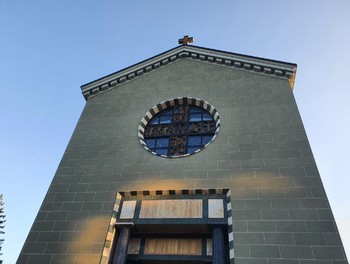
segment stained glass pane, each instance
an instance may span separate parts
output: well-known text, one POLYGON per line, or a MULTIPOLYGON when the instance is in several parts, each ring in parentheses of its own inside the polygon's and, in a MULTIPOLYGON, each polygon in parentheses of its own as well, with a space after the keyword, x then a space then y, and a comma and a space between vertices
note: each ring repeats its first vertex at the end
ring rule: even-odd
POLYGON ((158 154, 163 155, 167 155, 168 153, 168 148, 163 148, 159 149, 155 149, 155 152, 158 154))
POLYGON ((161 113, 162 116, 167 115, 172 115, 173 114, 173 110, 171 108, 170 110, 166 110, 162 112, 161 113))
POLYGON ((160 118, 160 122, 158 123, 163 124, 170 124, 172 119, 172 116, 166 115, 167 116, 161 116, 160 118))
POLYGON ((190 107, 190 113, 199 113, 203 111, 199 108, 194 107, 190 107))
POLYGON ((168 147, 169 143, 169 138, 158 138, 156 144, 156 148, 163 148, 168 147))
POLYGON ((149 148, 154 148, 155 147, 156 139, 147 139, 145 140, 148 147, 149 148))
POLYGON ((198 113, 193 113, 195 114, 190 114, 190 120, 188 121, 193 122, 200 122, 202 119, 202 114, 198 113))
POLYGON ((189 136, 188 139, 188 146, 201 146, 201 137, 199 136, 189 136))
POLYGON ((159 120, 159 117, 155 117, 154 119, 153 117, 149 123, 150 124, 158 124, 159 120))
POLYGON ((210 142, 210 140, 214 137, 211 135, 209 136, 203 136, 202 139, 202 144, 203 146, 210 142))
POLYGON ((200 148, 197 147, 188 147, 187 149, 187 153, 191 154, 196 153, 194 152, 200 148))
POLYGON ((203 121, 209 121, 213 120, 213 117, 208 113, 203 113, 203 121))

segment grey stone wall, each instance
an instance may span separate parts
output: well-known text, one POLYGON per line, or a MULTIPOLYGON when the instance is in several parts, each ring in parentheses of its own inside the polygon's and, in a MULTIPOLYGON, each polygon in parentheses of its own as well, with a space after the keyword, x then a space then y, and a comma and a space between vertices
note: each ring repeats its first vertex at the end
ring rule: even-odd
POLYGON ((236 264, 317 264, 346 264, 346 258, 336 226, 288 81, 255 73, 186 59, 182 59, 137 78, 88 100, 86 105, 18 260, 17 264, 42 263, 99 263, 117 191, 171 189, 230 188, 232 197, 235 256, 236 264), (137 130, 140 120, 149 109, 161 101, 182 96, 190 96, 205 100, 217 109, 221 118, 221 128, 218 136, 210 146, 199 153, 186 158, 168 159, 157 157, 144 150, 138 141, 137 130))

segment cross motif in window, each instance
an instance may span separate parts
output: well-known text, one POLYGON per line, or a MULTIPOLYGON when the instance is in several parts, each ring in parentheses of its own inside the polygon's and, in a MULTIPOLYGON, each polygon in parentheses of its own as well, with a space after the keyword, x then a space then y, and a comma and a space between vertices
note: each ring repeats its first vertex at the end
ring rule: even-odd
POLYGON ((216 129, 215 122, 210 113, 205 110, 198 107, 193 106, 187 105, 177 105, 160 113, 152 118, 146 126, 144 136, 148 147, 157 154, 169 156, 177 156, 187 154, 193 154, 196 150, 200 149, 212 139, 216 129))

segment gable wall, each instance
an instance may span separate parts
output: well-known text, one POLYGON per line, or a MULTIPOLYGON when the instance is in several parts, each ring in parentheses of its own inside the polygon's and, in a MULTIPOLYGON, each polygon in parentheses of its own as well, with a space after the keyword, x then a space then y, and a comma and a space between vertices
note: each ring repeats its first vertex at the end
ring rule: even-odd
POLYGON ((344 254, 334 221, 288 81, 259 74, 191 60, 182 59, 144 75, 88 100, 24 247, 18 263, 99 263, 107 230, 117 191, 179 189, 230 188, 232 201, 235 254, 237 264, 252 263, 330 263, 331 259, 345 260, 344 254), (199 153, 186 158, 172 159, 159 158, 144 150, 137 139, 137 130, 140 120, 149 109, 161 101, 184 96, 190 96, 205 100, 216 108, 220 115, 221 125, 219 135, 209 147, 199 153))

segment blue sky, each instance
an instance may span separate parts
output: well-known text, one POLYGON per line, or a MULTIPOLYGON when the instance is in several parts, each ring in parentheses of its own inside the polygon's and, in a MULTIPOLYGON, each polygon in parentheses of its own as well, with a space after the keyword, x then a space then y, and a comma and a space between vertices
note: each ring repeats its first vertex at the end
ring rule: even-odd
POLYGON ((4 194, 7 219, 5 241, 3 248, 5 263, 14 263, 16 260, 84 106, 85 101, 80 92, 81 85, 153 56, 176 46, 178 38, 188 34, 195 37, 195 45, 261 57, 297 63, 298 67, 294 92, 309 140, 341 234, 346 251, 350 254, 350 206, 347 201, 350 184, 349 147, 350 90, 346 82, 350 68, 349 64, 350 58, 350 1, 343 0, 266 0, 210 1, 204 0, 178 1, 150 0, 146 1, 78 0, 72 1, 34 0, 30 1, 4 0, 0 2, 0 88, 2 93, 0 116, 1 123, 0 136, 0 193, 4 194))

